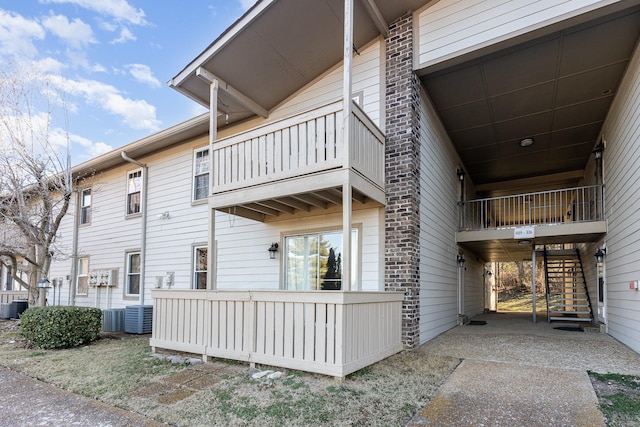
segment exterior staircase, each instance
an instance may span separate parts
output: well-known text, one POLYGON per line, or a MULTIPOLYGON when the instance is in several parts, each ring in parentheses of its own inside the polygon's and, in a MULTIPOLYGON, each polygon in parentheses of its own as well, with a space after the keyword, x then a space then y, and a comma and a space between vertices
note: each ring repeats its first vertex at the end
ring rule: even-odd
POLYGON ((567 249, 549 250, 545 249, 544 254, 546 285, 546 295, 548 322, 558 321, 573 322, 593 322, 593 314, 579 253, 577 249, 567 249))

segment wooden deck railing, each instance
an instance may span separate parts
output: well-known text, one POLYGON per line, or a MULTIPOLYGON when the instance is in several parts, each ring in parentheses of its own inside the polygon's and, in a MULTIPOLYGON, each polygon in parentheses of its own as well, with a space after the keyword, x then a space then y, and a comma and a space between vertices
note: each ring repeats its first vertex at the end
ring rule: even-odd
POLYGON ((0 291, 0 303, 10 303, 14 300, 19 299, 27 299, 29 294, 25 291, 0 291))
MULTIPOLYGON (((327 170, 341 168, 348 162, 343 161, 345 156, 344 141, 342 133, 343 110, 341 102, 336 102, 320 108, 232 136, 215 142, 212 156, 213 186, 212 190, 213 194, 296 177, 327 170)), ((354 103, 351 121, 352 129, 349 150, 351 167, 378 186, 384 189, 384 135, 360 108, 354 103)))
POLYGON ((394 354, 402 349, 401 334, 401 309, 403 294, 394 292, 286 291, 215 291, 193 290, 154 290, 153 329, 150 346, 199 354, 205 359, 211 356, 281 367, 342 377, 394 354))
POLYGON ((572 222, 591 222, 604 220, 603 185, 593 185, 540 192, 471 200, 459 203, 460 221, 460 231, 507 228, 536 225, 548 225, 572 222))

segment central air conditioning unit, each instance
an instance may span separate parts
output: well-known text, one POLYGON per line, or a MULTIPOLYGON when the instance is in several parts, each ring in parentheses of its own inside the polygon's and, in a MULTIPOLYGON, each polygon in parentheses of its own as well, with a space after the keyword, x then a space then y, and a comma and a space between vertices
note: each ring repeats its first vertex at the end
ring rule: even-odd
POLYGON ((125 309, 108 309, 103 311, 103 315, 102 328, 104 332, 120 332, 124 331, 125 315, 125 309))
POLYGON ((151 305, 137 305, 135 306, 129 306, 125 307, 125 323, 124 330, 126 333, 141 334, 147 334, 152 332, 153 306, 151 305))
POLYGON ((1 303, 0 306, 0 319, 10 319, 11 317, 11 303, 1 303))

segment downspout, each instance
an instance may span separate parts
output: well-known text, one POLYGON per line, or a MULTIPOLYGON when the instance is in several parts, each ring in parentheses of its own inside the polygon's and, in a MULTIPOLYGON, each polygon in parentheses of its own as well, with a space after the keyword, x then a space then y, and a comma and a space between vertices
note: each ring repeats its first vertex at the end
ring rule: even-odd
POLYGON ((68 281, 70 289, 69 290, 69 303, 71 306, 75 306, 76 300, 76 283, 77 275, 78 253, 79 229, 81 202, 81 192, 76 190, 76 202, 74 223, 72 239, 72 263, 69 280, 68 281))
POLYGON ((143 182, 141 208, 142 214, 141 233, 140 256, 140 287, 139 304, 144 306, 145 298, 145 272, 147 223, 147 198, 148 176, 148 169, 147 165, 131 158, 122 150, 121 155, 124 160, 130 163, 137 165, 143 169, 143 182))

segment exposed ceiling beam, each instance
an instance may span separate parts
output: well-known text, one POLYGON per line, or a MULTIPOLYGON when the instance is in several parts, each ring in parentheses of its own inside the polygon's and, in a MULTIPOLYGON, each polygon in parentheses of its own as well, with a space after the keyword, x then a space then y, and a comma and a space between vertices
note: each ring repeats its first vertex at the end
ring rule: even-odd
POLYGON ((262 205, 257 203, 250 203, 252 204, 247 204, 243 205, 244 208, 258 212, 259 212, 265 215, 274 216, 279 216, 280 212, 279 211, 262 205))
POLYGON ((321 190, 314 193, 314 195, 323 199, 329 202, 337 205, 341 205, 342 203, 342 197, 332 193, 329 191, 325 190, 321 190))
POLYGON ((210 82, 217 80, 219 84, 219 89, 225 91, 247 109, 264 118, 268 118, 268 111, 263 107, 244 94, 216 76, 208 70, 203 67, 198 67, 195 74, 206 82, 210 82))
POLYGON ((369 14, 374 24, 380 33, 386 38, 388 35, 388 28, 389 26, 376 4, 375 0, 361 0, 365 8, 369 14))
POLYGON ((294 213, 295 209, 292 207, 283 203, 282 203, 278 200, 266 200, 262 201, 256 202, 257 204, 271 208, 281 212, 292 214, 294 213))
POLYGON ((352 191, 352 199, 361 204, 365 204, 366 200, 367 199, 365 195, 361 193, 356 191, 352 191))
POLYGON ((229 214, 238 216, 250 219, 261 222, 265 222, 265 215, 255 211, 245 208, 241 206, 235 206, 231 207, 228 207, 216 209, 229 214))
POLYGON ((295 199, 299 200, 304 203, 323 209, 327 208, 328 204, 322 200, 316 197, 309 194, 299 194, 291 196, 295 199))
POLYGON ((300 210, 306 211, 310 211, 311 207, 308 203, 304 203, 298 200, 294 199, 290 197, 282 197, 284 198, 280 198, 277 200, 281 203, 300 210))

